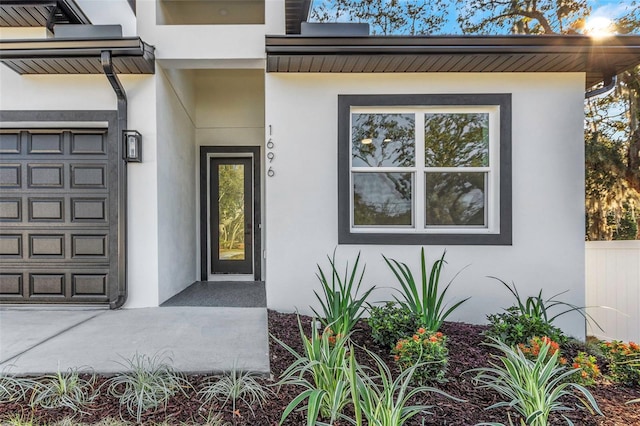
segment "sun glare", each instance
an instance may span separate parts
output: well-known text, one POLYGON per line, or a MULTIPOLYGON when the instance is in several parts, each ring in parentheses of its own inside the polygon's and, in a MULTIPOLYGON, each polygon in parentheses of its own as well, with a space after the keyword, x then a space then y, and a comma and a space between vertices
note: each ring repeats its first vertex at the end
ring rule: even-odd
POLYGON ((601 38, 612 36, 615 32, 615 25, 613 21, 605 17, 593 17, 588 19, 585 25, 584 29, 586 34, 592 37, 601 38))

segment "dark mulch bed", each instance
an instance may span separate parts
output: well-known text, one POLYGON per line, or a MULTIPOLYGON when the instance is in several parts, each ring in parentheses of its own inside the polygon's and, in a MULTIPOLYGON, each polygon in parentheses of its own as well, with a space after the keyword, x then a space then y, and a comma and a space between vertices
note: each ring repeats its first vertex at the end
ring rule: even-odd
MULTIPOLYGON (((472 375, 464 373, 470 369, 486 365, 491 353, 482 344, 485 327, 461 323, 445 323, 441 331, 448 336, 449 358, 448 381, 435 386, 451 395, 465 400, 467 402, 457 402, 436 394, 425 394, 416 399, 415 403, 432 405, 431 414, 415 417, 409 425, 473 425, 480 422, 501 422, 507 424, 508 418, 505 409, 484 410, 486 407, 498 401, 497 395, 493 392, 476 388, 472 382, 472 375)), ((144 423, 165 422, 176 424, 183 422, 194 422, 203 425, 210 409, 222 412, 227 421, 235 425, 277 425, 284 408, 297 394, 299 390, 291 386, 272 389, 274 393, 263 407, 253 406, 255 417, 248 408, 241 406, 236 414, 228 407, 202 407, 196 392, 201 388, 205 378, 201 376, 189 376, 189 380, 195 389, 187 390, 187 396, 173 397, 166 409, 162 407, 154 412, 144 413, 144 423)), ((640 425, 640 408, 638 404, 625 405, 626 401, 640 397, 640 389, 623 387, 602 380, 590 389, 606 417, 594 416, 582 408, 565 414, 577 425, 640 425)), ((302 350, 296 315, 269 311, 269 329, 272 334, 298 351, 302 350)), ((0 404, 0 421, 23 412, 23 418, 35 418, 40 423, 50 423, 73 415, 69 410, 31 410, 24 400, 20 403, 10 403, 0 404)), ((92 424, 106 417, 130 419, 127 414, 121 411, 115 399, 103 392, 86 415, 74 416, 74 422, 92 424)), ((354 344, 365 347, 388 360, 393 372, 397 373, 387 349, 379 347, 371 340, 368 325, 362 321, 353 335, 354 344)), ((275 379, 293 362, 293 356, 271 339, 270 344, 271 371, 275 379)), ((293 413, 287 421, 287 425, 305 425, 304 413, 293 413)), ((302 316, 301 321, 308 334, 311 318, 302 316)), ((273 385, 274 379, 262 379, 263 384, 273 385)), ((551 424, 565 424, 560 418, 554 418, 551 424)), ((359 360, 366 363, 364 353, 359 353, 359 360)), ((100 378, 100 384, 106 379, 100 378)))

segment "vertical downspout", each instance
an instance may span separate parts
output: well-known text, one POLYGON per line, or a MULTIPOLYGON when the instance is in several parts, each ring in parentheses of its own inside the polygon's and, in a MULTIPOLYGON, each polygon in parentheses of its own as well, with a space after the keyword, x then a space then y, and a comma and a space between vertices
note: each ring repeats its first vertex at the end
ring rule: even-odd
POLYGON ((117 280, 118 286, 118 297, 110 302, 110 309, 117 309, 123 306, 127 299, 127 255, 126 251, 127 245, 127 170, 126 163, 123 156, 124 152, 124 132, 127 128, 127 100, 126 93, 113 68, 112 56, 110 51, 101 51, 101 62, 105 75, 109 81, 117 97, 117 138, 119 158, 118 159, 118 174, 119 188, 118 195, 119 199, 118 208, 118 275, 117 280))

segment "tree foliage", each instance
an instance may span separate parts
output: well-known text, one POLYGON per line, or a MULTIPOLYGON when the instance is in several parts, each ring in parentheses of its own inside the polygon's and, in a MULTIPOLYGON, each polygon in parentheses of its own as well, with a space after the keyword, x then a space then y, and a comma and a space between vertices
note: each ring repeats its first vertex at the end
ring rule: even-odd
MULTIPOLYGON (((635 221, 635 207, 640 199, 640 81, 640 67, 626 72, 619 76, 619 82, 614 93, 606 97, 588 100, 585 105, 586 117, 585 129, 586 177, 586 238, 590 240, 603 240, 615 238, 629 238, 635 228, 630 222, 635 221), (619 226, 625 220, 628 226, 619 226)), ((570 34, 582 32, 590 10, 586 0, 456 0, 460 11, 458 21, 464 33, 503 34, 570 34)), ((626 13, 616 22, 617 33, 632 33, 640 31, 640 4, 636 0, 627 5, 626 13)))
POLYGON ((438 32, 443 26, 447 18, 446 4, 448 0, 322 0, 312 11, 310 20, 318 22, 364 22, 369 23, 371 33, 375 35, 406 34, 413 35, 430 34, 438 32))
POLYGON ((464 33, 481 34, 530 34, 577 33, 584 25, 584 20, 591 12, 586 0, 456 0, 460 12, 457 19, 464 33))

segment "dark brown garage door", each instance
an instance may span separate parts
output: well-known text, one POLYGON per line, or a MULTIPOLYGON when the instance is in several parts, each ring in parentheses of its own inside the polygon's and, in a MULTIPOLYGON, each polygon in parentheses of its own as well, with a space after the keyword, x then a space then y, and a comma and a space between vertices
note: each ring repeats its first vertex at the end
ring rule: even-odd
POLYGON ((42 303, 83 304, 108 303, 118 289, 118 163, 117 138, 106 128, 30 128, 0 129, 0 303, 42 303))

